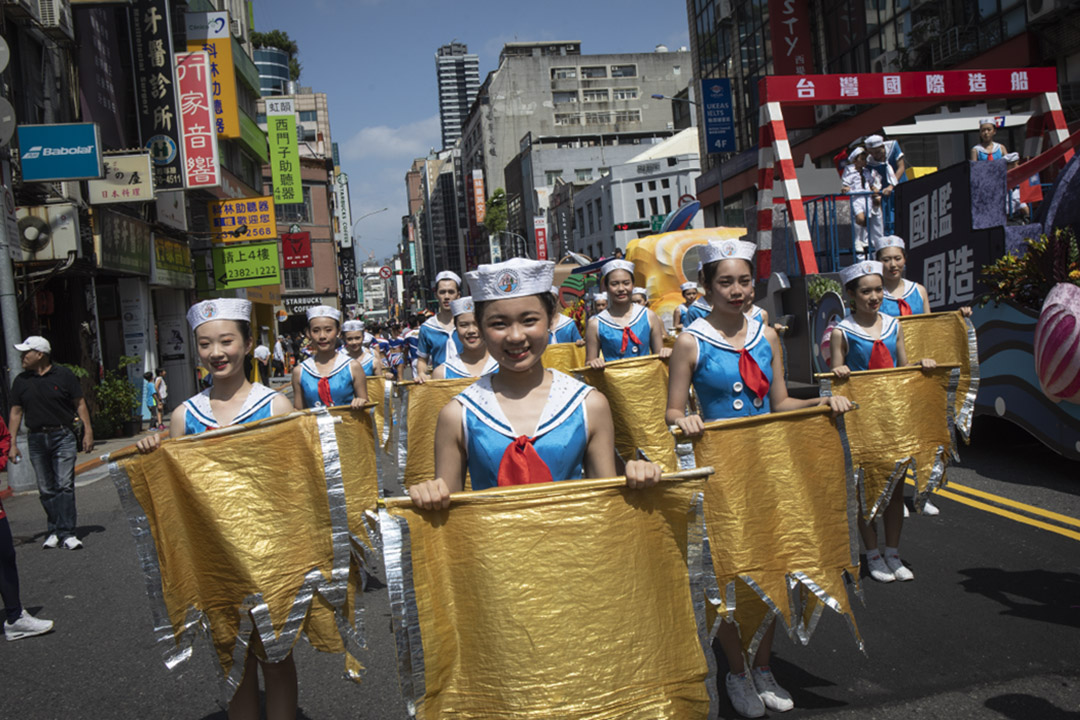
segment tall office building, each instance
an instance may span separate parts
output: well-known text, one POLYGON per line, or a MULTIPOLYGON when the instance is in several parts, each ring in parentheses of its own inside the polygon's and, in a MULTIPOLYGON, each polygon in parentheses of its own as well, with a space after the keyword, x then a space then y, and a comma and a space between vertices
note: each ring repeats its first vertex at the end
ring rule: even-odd
POLYGON ((480 85, 477 54, 468 54, 467 46, 463 43, 453 42, 439 48, 436 55, 436 63, 438 83, 442 144, 442 148, 450 148, 461 135, 462 125, 477 94, 480 85))

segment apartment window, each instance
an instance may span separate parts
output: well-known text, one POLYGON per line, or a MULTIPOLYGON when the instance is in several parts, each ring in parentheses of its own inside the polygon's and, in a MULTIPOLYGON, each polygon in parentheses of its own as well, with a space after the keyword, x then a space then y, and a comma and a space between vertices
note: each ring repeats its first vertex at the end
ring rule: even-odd
POLYGON ((256 123, 261 125, 267 123, 267 117, 265 113, 257 113, 256 118, 256 123))
POLYGON ((644 187, 643 183, 639 182, 635 184, 635 192, 639 194, 643 192, 644 192, 644 187))
POLYGON ((554 116, 554 124, 558 126, 576 125, 580 125, 580 115, 575 113, 556 113, 554 116))
POLYGON ((670 180, 667 178, 663 178, 661 181, 661 187, 664 189, 668 189, 670 186, 670 180))
POLYGON ((591 168, 586 168, 584 169, 575 169, 575 176, 577 181, 593 181, 593 174, 591 168))
POLYGON ((303 203, 283 204, 275 204, 276 219, 278 223, 290 224, 294 223, 303 224, 311 224, 313 215, 312 206, 311 186, 305 185, 302 187, 303 203))
POLYGON ((657 184, 655 180, 653 181, 649 181, 648 185, 648 189, 651 191, 655 191, 657 188, 657 184))
POLYGON ((312 142, 316 141, 317 137, 317 131, 312 128, 302 128, 302 141, 312 142))
MULTIPOLYGON (((561 92, 553 92, 553 102, 557 104, 570 103, 577 103, 578 100, 577 91, 565 91, 561 92)), ((585 101, 588 101, 587 97, 585 101)))
POLYGON ((585 225, 584 220, 584 212, 583 208, 576 208, 576 221, 577 229, 583 234, 585 225))
POLYGON ((299 118, 300 122, 316 122, 318 118, 317 117, 317 111, 311 110, 306 111, 299 111, 299 118))
POLYGON ((608 112, 589 112, 585 114, 585 125, 594 125, 611 124, 611 114, 608 112))
POLYGON ((624 100, 636 100, 639 96, 639 90, 636 88, 617 88, 613 90, 613 99, 617 101, 624 100))
POLYGON ((646 217, 645 201, 644 198, 638 198, 636 202, 638 211, 638 219, 645 219, 646 217))
POLYGON ((609 91, 606 89, 592 89, 583 91, 583 101, 587 103, 594 102, 607 102, 609 98, 609 91))
POLYGON ((580 68, 582 78, 590 79, 605 78, 607 77, 607 71, 605 67, 601 66, 589 66, 580 68))
POLYGON ((636 122, 641 122, 641 117, 640 110, 620 110, 615 112, 615 122, 619 123, 636 122))
POLYGON ((573 79, 577 77, 576 67, 558 67, 551 69, 551 75, 552 79, 573 79))
POLYGON ((611 66, 611 77, 615 78, 624 77, 637 77, 636 66, 631 64, 629 65, 615 65, 611 66))
POLYGON ((666 213, 670 213, 672 210, 672 204, 670 195, 666 195, 661 199, 663 199, 664 211, 666 213))
POLYGON ((596 201, 597 224, 601 229, 603 226, 603 212, 601 199, 598 198, 596 201))
POLYGON ((659 215, 659 210, 658 201, 656 197, 650 197, 649 200, 651 211, 653 215, 659 215))
POLYGON ((291 290, 311 290, 314 288, 313 275, 313 268, 286 268, 283 270, 284 278, 284 284, 286 291, 291 290))
POLYGON ((562 178, 562 170, 556 170, 552 171, 545 171, 545 184, 549 186, 555 185, 558 180, 562 178))
POLYGON ((593 206, 592 203, 587 203, 586 206, 588 221, 588 226, 589 234, 591 235, 595 233, 594 216, 593 206))

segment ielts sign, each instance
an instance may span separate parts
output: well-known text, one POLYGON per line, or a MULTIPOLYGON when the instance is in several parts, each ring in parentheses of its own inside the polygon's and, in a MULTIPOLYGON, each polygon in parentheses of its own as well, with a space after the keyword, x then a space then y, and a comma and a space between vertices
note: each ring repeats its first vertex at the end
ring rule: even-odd
POLYGON ((102 178, 103 172, 100 137, 98 127, 95 123, 78 123, 74 124, 28 125, 18 126, 18 134, 22 181, 27 182, 58 181, 102 178))

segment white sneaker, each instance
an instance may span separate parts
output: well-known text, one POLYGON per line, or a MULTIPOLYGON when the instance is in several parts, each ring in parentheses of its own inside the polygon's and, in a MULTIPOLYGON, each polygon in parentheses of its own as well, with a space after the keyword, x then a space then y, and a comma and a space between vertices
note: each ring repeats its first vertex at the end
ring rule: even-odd
POLYGON ((794 703, 789 693, 777 683, 773 674, 769 668, 752 668, 751 675, 758 695, 767 709, 777 712, 785 712, 794 709, 794 703))
POLYGON ((940 511, 938 507, 933 504, 929 499, 927 499, 923 508, 922 513, 929 516, 935 516, 939 515, 940 511))
POLYGON ((903 564, 898 554, 886 554, 884 557, 884 562, 888 569, 892 574, 893 578, 898 581, 910 581, 914 579, 912 571, 903 564))
POLYGON ((887 583, 893 582, 896 578, 880 555, 872 558, 868 555, 867 562, 870 576, 878 582, 887 583))
POLYGON ((726 691, 733 707, 740 716, 748 718, 757 718, 765 715, 765 707, 761 698, 758 694, 753 681, 749 672, 745 672, 741 675, 736 675, 729 672, 725 680, 726 691))
POLYGON ((904 519, 909 518, 910 514, 909 510, 906 503, 905 503, 903 507, 903 515, 904 519))
POLYGON ((82 549, 83 545, 77 537, 73 536, 69 536, 63 541, 62 545, 64 549, 69 550, 75 550, 82 549))
POLYGON ((51 533, 43 543, 42 546, 45 549, 54 549, 58 548, 60 543, 58 535, 55 533, 51 533))
POLYGON ((53 621, 36 618, 23 609, 21 616, 14 623, 4 622, 4 633, 8 641, 13 641, 46 633, 53 629, 53 621))

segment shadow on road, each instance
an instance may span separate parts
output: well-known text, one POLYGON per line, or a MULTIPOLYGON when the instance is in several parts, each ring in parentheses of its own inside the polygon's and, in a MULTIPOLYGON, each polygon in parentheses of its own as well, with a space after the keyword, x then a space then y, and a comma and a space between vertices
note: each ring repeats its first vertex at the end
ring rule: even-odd
POLYGON ((965 454, 963 445, 958 448, 961 460, 958 466, 971 469, 985 477, 1018 485, 1048 488, 1073 495, 1080 495, 1080 483, 1075 482, 1077 463, 1048 450, 1044 445, 1015 425, 999 418, 980 416, 975 419, 971 436, 971 446, 979 451, 965 454))
POLYGON ((985 707, 1013 720, 1028 720, 1034 718, 1041 720, 1076 720, 1080 717, 1080 713, 1067 711, 1058 707, 1046 699, 1030 695, 1013 693, 1002 695, 988 699, 984 704, 985 707))
POLYGON ((1080 628, 1080 574, 1055 572, 1043 570, 1009 571, 996 568, 972 568, 958 571, 961 575, 968 577, 959 584, 968 592, 980 594, 1006 607, 1001 614, 1056 624, 1080 628))

